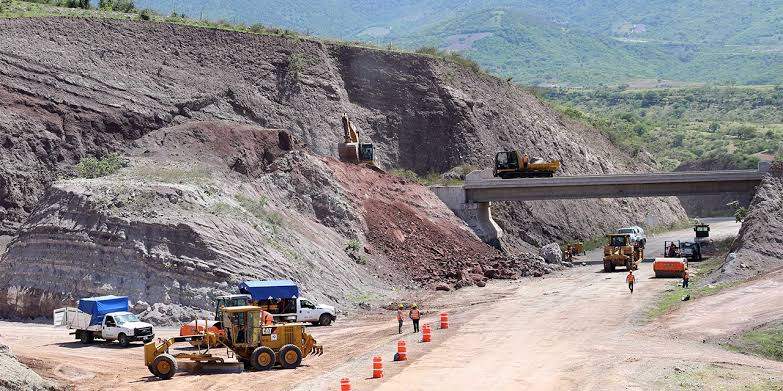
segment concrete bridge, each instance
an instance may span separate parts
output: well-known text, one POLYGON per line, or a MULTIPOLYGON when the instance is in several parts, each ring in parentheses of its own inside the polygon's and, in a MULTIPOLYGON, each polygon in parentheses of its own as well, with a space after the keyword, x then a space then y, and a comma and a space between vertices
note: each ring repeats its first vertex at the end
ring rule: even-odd
POLYGON ((470 173, 463 186, 436 186, 431 188, 447 206, 466 222, 484 241, 495 244, 502 235, 502 231, 492 219, 491 212, 491 202, 502 201, 522 201, 568 199, 643 197, 702 195, 729 193, 753 193, 768 169, 765 165, 755 170, 705 171, 633 174, 570 176, 546 178, 497 179, 487 170, 470 173))

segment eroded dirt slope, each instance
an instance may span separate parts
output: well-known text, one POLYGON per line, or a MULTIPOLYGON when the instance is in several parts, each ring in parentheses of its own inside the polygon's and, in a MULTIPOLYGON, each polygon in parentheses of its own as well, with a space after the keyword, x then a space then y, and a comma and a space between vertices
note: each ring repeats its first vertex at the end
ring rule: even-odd
POLYGON ((50 315, 52 310, 86 296, 122 293, 139 302, 135 309, 158 324, 190 319, 201 309, 210 309, 215 295, 235 292, 239 281, 252 279, 289 278, 298 282, 307 296, 348 309, 369 298, 383 299, 395 288, 433 288, 437 282, 461 286, 482 283, 488 278, 512 278, 548 270, 535 260, 508 259, 478 239, 433 193, 419 184, 326 157, 315 156, 287 137, 287 132, 228 122, 193 122, 148 133, 128 151, 129 166, 112 175, 95 179, 69 179, 56 182, 46 193, 10 245, 0 265, 0 316, 29 318, 50 315))
POLYGON ((783 163, 777 161, 773 166, 773 175, 766 176, 751 202, 748 213, 737 238, 732 246, 731 253, 722 267, 710 276, 710 282, 733 282, 755 277, 783 267, 783 237, 781 233, 783 229, 783 163))
MULTIPOLYGON (((0 231, 11 234, 33 209, 47 186, 60 174, 68 171, 82 156, 132 148, 133 141, 154 130, 190 121, 219 119, 288 130, 312 151, 324 155, 333 155, 335 143, 341 139, 340 114, 346 111, 378 147, 378 157, 383 166, 410 168, 420 173, 441 172, 464 163, 487 167, 497 149, 518 148, 533 154, 563 160, 564 174, 623 172, 649 169, 612 145, 599 132, 566 121, 522 89, 495 78, 436 59, 409 54, 279 37, 251 35, 154 23, 66 18, 0 20, 0 153, 0 231)), ((510 249, 527 248, 523 240, 537 244, 560 238, 592 235, 610 227, 646 220, 665 225, 685 216, 676 200, 602 200, 498 205, 497 217, 508 233, 510 249), (519 227, 536 227, 531 234, 519 227)))

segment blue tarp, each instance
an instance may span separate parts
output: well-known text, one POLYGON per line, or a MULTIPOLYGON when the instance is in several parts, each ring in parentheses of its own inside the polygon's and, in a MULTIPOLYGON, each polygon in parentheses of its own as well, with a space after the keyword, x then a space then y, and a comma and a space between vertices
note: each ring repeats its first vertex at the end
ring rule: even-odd
POLYGON ((91 315, 90 325, 96 325, 102 323, 104 316, 109 313, 116 312, 128 312, 128 298, 125 296, 104 296, 80 299, 78 303, 78 309, 91 315))
POLYGON ((265 281, 246 281, 240 284, 239 287, 240 293, 249 294, 254 301, 272 299, 284 299, 297 298, 299 295, 299 290, 297 285, 293 281, 287 280, 269 280, 265 281))

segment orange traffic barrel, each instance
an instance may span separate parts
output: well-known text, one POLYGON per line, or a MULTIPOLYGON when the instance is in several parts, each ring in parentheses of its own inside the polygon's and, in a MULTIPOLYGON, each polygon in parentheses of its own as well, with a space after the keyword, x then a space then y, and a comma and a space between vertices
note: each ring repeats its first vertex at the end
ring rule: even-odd
POLYGON ((444 312, 443 312, 441 313, 440 314, 440 328, 443 329, 448 329, 448 314, 444 312))
POLYGON ((382 378, 383 376, 383 366, 381 357, 377 356, 373 358, 373 369, 372 378, 382 378))
POLYGON ((343 391, 351 391, 351 389, 350 380, 347 378, 342 378, 340 381, 340 390, 343 391))
POLYGON ((422 342, 431 342, 431 328, 429 324, 425 324, 422 329, 422 342))
POLYGON ((399 340, 397 346, 397 353, 395 357, 395 361, 403 361, 407 360, 407 353, 406 342, 403 340, 399 340))

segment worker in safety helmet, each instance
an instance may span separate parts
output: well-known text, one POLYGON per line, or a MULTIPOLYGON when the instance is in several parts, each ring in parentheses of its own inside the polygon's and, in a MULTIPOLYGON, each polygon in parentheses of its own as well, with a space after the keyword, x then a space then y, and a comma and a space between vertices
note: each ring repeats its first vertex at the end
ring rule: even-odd
POLYGON ((669 247, 668 252, 668 257, 676 257, 677 255, 677 247, 675 243, 673 242, 672 242, 669 247))
POLYGON ((684 269, 683 276, 682 287, 685 288, 689 288, 689 274, 687 268, 685 271, 684 269))
POLYGON ((403 305, 401 304, 399 305, 398 306, 397 314, 398 326, 398 334, 402 334, 403 320, 403 305))
POLYGON ((414 332, 419 332, 419 322, 421 314, 419 310, 418 309, 416 304, 413 304, 411 309, 409 312, 409 316, 412 321, 414 330, 414 332))
POLYGON ((272 314, 269 312, 262 310, 261 313, 261 321, 262 325, 271 325, 275 322, 274 321, 272 314))
POLYGON ((635 280, 635 277, 632 270, 629 270, 629 272, 626 278, 626 281, 628 284, 629 289, 631 293, 633 293, 635 280))

